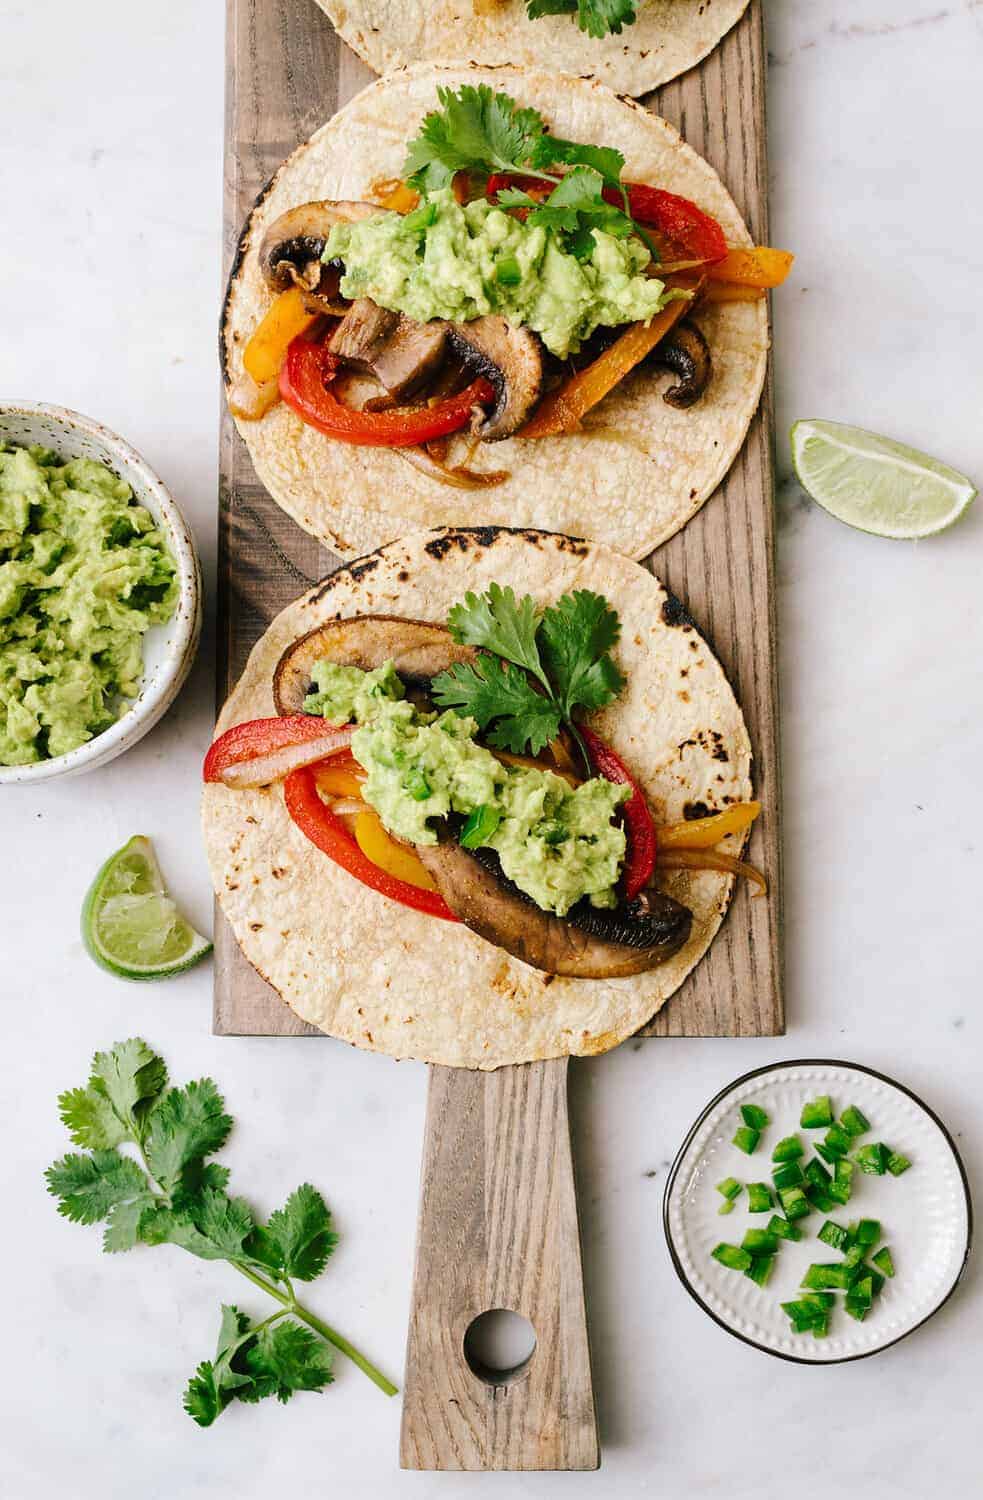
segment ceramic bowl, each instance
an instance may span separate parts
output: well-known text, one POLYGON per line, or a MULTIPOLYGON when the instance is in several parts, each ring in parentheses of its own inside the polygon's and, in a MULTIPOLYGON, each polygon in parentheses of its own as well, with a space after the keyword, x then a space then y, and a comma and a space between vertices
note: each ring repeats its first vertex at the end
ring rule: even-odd
POLYGON ((888 1347, 915 1330, 942 1306, 956 1287, 969 1255, 973 1214, 966 1175, 952 1138, 938 1117, 907 1088, 870 1069, 840 1061, 801 1060, 758 1069, 735 1081, 714 1098, 691 1128, 670 1171, 664 1202, 664 1227, 673 1264, 683 1284, 700 1306, 730 1333, 765 1352, 800 1363, 827 1364, 863 1358, 888 1347), (723 1199, 714 1186, 726 1177, 771 1184, 772 1149, 781 1137, 797 1134, 808 1159, 826 1131, 803 1129, 798 1122, 804 1102, 828 1094, 837 1115, 851 1103, 860 1109, 872 1126, 856 1143, 882 1141, 913 1163, 901 1176, 871 1176, 855 1170, 850 1204, 795 1221, 802 1232, 801 1242, 782 1241, 766 1287, 712 1259, 713 1248, 721 1242, 739 1245, 748 1228, 766 1228, 772 1212, 750 1215, 746 1191, 739 1195, 733 1213, 720 1214, 723 1199), (800 1282, 810 1262, 837 1263, 842 1257, 816 1236, 826 1218, 845 1227, 862 1217, 881 1221, 882 1243, 890 1248, 896 1267, 863 1323, 848 1316, 838 1293, 825 1339, 793 1332, 780 1304, 801 1297, 800 1282), (754 1153, 746 1156, 732 1142, 741 1121, 741 1106, 754 1104, 771 1118, 754 1153))
POLYGON ((109 729, 67 754, 25 766, 0 767, 0 785, 34 783, 78 774, 104 765, 140 740, 156 723, 176 698, 190 670, 200 636, 202 591, 199 562, 190 529, 163 483, 133 448, 106 427, 78 413, 59 406, 23 401, 0 402, 0 439, 24 445, 41 444, 54 450, 62 458, 86 457, 102 461, 131 486, 136 501, 146 507, 166 536, 178 570, 179 596, 172 620, 148 631, 143 640, 144 675, 139 696, 109 729))

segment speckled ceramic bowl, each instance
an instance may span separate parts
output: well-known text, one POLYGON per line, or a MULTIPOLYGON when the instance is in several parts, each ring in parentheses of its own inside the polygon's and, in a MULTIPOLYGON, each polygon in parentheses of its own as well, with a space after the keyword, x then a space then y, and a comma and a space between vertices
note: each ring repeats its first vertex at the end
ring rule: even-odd
POLYGON ((953 1140, 939 1118, 904 1086, 866 1067, 838 1061, 796 1060, 754 1070, 735 1081, 714 1098, 689 1131, 669 1175, 664 1202, 664 1227, 675 1270, 694 1300, 728 1332, 763 1351, 798 1363, 829 1364, 864 1358, 891 1346, 923 1324, 951 1295, 965 1268, 971 1242, 972 1212, 967 1178, 953 1140), (872 1132, 864 1140, 882 1140, 909 1157, 912 1167, 901 1177, 856 1175, 850 1205, 800 1219, 801 1243, 781 1243, 772 1275, 766 1288, 712 1259, 712 1248, 721 1241, 739 1245, 748 1228, 765 1228, 772 1213, 749 1215, 746 1194, 740 1194, 734 1214, 720 1216, 721 1198, 714 1185, 728 1175, 771 1184, 772 1148, 780 1137, 796 1133, 809 1154, 824 1133, 799 1126, 802 1103, 823 1093, 831 1096, 836 1112, 853 1103, 869 1118, 872 1132), (816 1237, 826 1217, 844 1225, 863 1216, 879 1219, 896 1264, 897 1277, 887 1280, 868 1318, 858 1324, 839 1305, 833 1308, 828 1338, 793 1333, 780 1304, 800 1297, 800 1281, 810 1262, 837 1263, 839 1255, 816 1237), (732 1144, 742 1104, 763 1107, 771 1121, 754 1156, 744 1155, 732 1144))
POLYGON ((84 745, 64 755, 26 766, 0 767, 0 785, 30 783, 74 775, 105 764, 141 739, 174 701, 187 676, 197 648, 201 623, 201 579, 197 554, 188 524, 160 479, 121 437, 89 418, 59 406, 23 401, 0 402, 0 440, 26 445, 39 444, 52 448, 63 458, 85 457, 102 461, 131 486, 136 500, 147 508, 166 535, 178 569, 179 597, 174 615, 168 623, 152 628, 143 639, 145 671, 139 696, 114 725, 84 745))

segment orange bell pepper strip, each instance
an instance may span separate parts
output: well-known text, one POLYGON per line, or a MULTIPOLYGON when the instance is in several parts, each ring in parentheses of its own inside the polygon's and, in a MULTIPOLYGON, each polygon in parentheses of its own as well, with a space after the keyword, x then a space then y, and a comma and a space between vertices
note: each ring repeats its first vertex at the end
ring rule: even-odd
POLYGON ((310 328, 320 314, 308 312, 304 305, 302 290, 297 287, 292 287, 276 296, 246 345, 243 356, 244 367, 257 385, 262 386, 277 379, 284 362, 288 348, 293 339, 310 328))
POLYGON ((530 421, 517 435, 522 438, 540 438, 574 431, 585 414, 602 400, 638 364, 651 352, 674 325, 692 306, 689 298, 671 302, 648 323, 634 323, 597 359, 543 399, 530 421))
POLYGON ((314 774, 319 790, 330 797, 341 799, 361 799, 361 792, 364 776, 361 766, 353 759, 339 757, 314 767, 314 774))
POLYGON ((769 289, 781 285, 788 277, 795 258, 792 253, 765 246, 730 248, 723 260, 707 267, 706 274, 709 281, 741 285, 758 288, 769 289))
POLYGON ((761 301, 768 295, 766 289, 737 283, 708 282, 701 295, 701 303, 714 305, 740 303, 751 303, 761 301))
POLYGON ((691 850, 712 848, 727 835, 746 832, 761 812, 761 802, 752 801, 735 804, 720 812, 666 826, 657 830, 658 850, 683 849, 691 850))

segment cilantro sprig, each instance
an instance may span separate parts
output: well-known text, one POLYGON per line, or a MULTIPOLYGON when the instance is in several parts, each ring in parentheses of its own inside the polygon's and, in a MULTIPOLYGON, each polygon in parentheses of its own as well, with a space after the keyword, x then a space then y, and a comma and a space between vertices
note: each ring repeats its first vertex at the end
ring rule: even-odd
POLYGON ((67 1154, 44 1174, 62 1216, 79 1224, 104 1223, 103 1250, 115 1254, 141 1245, 173 1244, 204 1260, 226 1261, 279 1305, 266 1318, 255 1322, 233 1305, 223 1305, 216 1354, 200 1363, 184 1394, 185 1411, 201 1426, 209 1426, 233 1400, 253 1403, 270 1395, 285 1403, 296 1391, 320 1391, 333 1379, 331 1347, 344 1353, 388 1396, 397 1389, 345 1338, 298 1301, 293 1282, 310 1282, 320 1275, 338 1240, 321 1193, 304 1183, 262 1225, 244 1199, 228 1194, 229 1169, 208 1159, 225 1144, 234 1123, 215 1084, 210 1078, 169 1088, 165 1063, 141 1039, 131 1039, 94 1055, 88 1084, 59 1096, 59 1110, 74 1145, 85 1149, 67 1154))
POLYGON ((481 596, 471 592, 448 612, 448 627, 455 642, 480 648, 475 663, 457 663, 433 679, 432 695, 440 706, 474 718, 493 746, 518 754, 527 750, 537 756, 565 724, 579 745, 589 772, 590 762, 574 718, 577 710, 595 711, 615 699, 626 681, 610 654, 620 635, 619 617, 604 597, 584 589, 565 595, 541 612, 528 594, 517 600, 512 589, 493 582, 481 596))
POLYGON ((417 136, 410 143, 403 171, 410 184, 425 194, 448 186, 457 172, 515 175, 543 183, 550 191, 542 198, 514 185, 500 188, 496 200, 501 207, 528 210, 527 222, 547 229, 561 237, 565 249, 584 259, 592 250, 592 231, 598 228, 621 239, 635 233, 642 238, 656 260, 656 246, 630 215, 627 193, 620 179, 626 160, 618 149, 568 141, 549 134, 543 117, 535 109, 521 107, 508 94, 493 91, 489 85, 464 85, 457 92, 447 87, 438 88, 439 108, 425 116, 417 136), (621 206, 606 201, 605 190, 618 192, 621 206))
POLYGON ((637 18, 637 0, 526 0, 526 9, 531 20, 548 15, 570 15, 582 31, 598 40, 609 34, 620 34, 623 27, 634 24, 637 18))

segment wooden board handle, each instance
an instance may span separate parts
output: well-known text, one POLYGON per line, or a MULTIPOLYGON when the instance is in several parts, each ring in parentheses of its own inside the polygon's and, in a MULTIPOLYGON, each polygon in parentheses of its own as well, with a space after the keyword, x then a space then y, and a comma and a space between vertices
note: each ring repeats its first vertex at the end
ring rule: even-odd
POLYGON ((424 1470, 593 1470, 600 1462, 591 1377, 578 1222, 567 1113, 567 1059, 502 1068, 492 1074, 431 1066, 425 1136, 415 1273, 408 1339, 400 1457, 402 1468, 424 1470), (465 1334, 476 1316, 493 1308, 508 1308, 531 1320, 537 1345, 527 1364, 512 1377, 475 1374, 465 1356, 465 1334))

